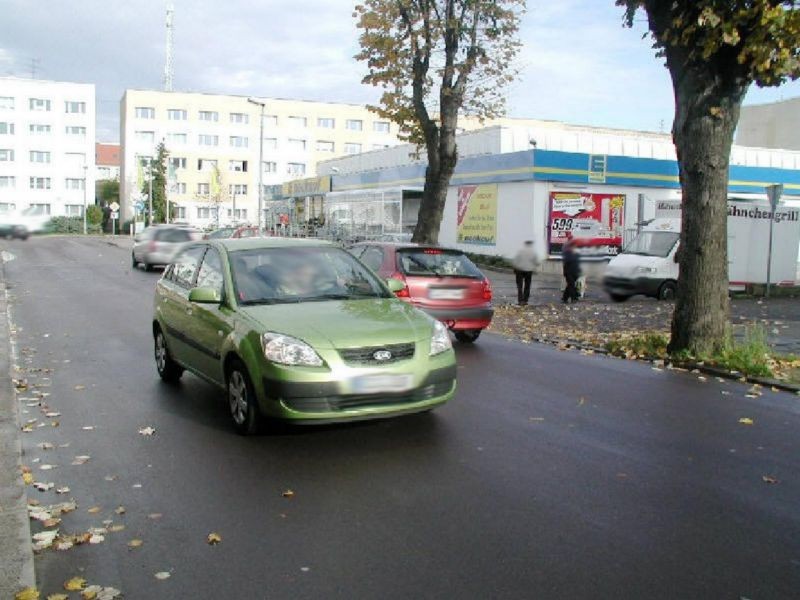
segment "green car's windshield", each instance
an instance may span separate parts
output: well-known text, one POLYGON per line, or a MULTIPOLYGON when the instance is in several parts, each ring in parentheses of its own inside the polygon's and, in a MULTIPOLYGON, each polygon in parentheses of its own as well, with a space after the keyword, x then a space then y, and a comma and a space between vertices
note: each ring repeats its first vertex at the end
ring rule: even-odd
POLYGON ((242 305, 285 303, 366 298, 387 298, 392 296, 374 275, 344 250, 334 247, 293 247, 289 248, 263 248, 230 252, 231 270, 238 300, 242 305))
POLYGON ((667 257, 675 244, 679 238, 679 234, 675 232, 659 231, 660 232, 650 231, 648 232, 643 232, 634 238, 624 250, 624 253, 658 257, 667 257))

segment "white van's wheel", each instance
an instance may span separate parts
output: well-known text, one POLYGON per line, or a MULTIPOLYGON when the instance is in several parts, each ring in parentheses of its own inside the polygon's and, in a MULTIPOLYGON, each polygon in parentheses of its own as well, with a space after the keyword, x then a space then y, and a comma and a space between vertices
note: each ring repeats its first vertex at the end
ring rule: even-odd
POLYGON ((657 299, 662 300, 674 300, 676 292, 676 286, 675 282, 667 281, 662 284, 658 290, 657 299))

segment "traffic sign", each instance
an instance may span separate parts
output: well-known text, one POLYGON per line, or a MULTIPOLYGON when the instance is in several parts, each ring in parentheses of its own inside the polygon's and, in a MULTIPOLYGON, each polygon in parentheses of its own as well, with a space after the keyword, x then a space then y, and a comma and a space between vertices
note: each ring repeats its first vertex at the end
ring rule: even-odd
POLYGON ((115 212, 119 210, 120 206, 116 201, 113 201, 109 206, 109 207, 111 210, 111 211, 115 212))
POLYGON ((113 211, 111 214, 111 219, 116 220, 119 218, 119 212, 117 211, 113 211))

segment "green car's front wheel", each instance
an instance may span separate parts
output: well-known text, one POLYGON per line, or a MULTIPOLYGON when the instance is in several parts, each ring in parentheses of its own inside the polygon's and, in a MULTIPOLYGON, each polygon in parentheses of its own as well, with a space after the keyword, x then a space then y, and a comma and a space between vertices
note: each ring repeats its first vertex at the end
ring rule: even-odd
POLYGON ((235 360, 230 363, 227 372, 227 387, 228 401, 232 419, 237 432, 243 435, 251 435, 258 432, 260 416, 256 398, 252 383, 245 367, 239 360, 235 360))
POLYGON ((158 373, 162 380, 169 382, 175 382, 179 380, 183 373, 183 369, 178 364, 174 362, 169 353, 165 337, 159 326, 157 327, 154 336, 154 357, 158 373))

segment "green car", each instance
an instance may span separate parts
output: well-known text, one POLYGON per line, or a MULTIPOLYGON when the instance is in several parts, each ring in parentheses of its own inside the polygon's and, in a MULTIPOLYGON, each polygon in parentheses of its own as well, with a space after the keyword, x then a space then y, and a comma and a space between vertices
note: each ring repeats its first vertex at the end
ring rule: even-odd
POLYGON ((155 293, 153 327, 156 367, 161 378, 174 383, 187 370, 225 389, 234 425, 241 434, 256 433, 263 418, 289 420, 299 423, 320 423, 386 417, 430 410, 453 398, 456 386, 456 364, 449 333, 441 323, 394 297, 393 290, 403 283, 394 280, 382 281, 347 251, 326 242, 280 238, 210 240, 192 243, 183 248, 158 282, 155 293))

